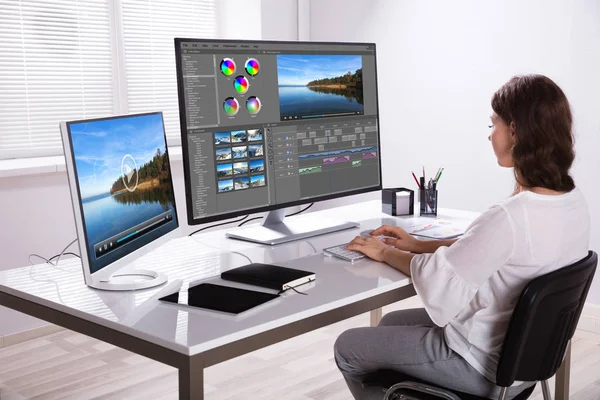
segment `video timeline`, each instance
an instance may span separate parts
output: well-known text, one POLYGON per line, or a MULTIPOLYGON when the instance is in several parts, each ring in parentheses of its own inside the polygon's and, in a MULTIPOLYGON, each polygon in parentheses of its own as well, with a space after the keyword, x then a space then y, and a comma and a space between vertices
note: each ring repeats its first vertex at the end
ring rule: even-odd
MULTIPOLYGON (((354 155, 362 152, 361 158, 366 159, 373 158, 377 157, 378 146, 369 146, 367 147, 344 149, 324 152, 316 153, 303 154, 298 156, 298 160, 306 160, 317 159, 322 158, 324 164, 338 162, 345 156, 354 155)), ((345 161, 349 161, 349 159, 344 158, 345 161)))
POLYGON ((103 241, 94 245, 94 251, 96 259, 106 255, 132 241, 164 225, 173 220, 173 215, 171 210, 166 212, 133 227, 103 241))

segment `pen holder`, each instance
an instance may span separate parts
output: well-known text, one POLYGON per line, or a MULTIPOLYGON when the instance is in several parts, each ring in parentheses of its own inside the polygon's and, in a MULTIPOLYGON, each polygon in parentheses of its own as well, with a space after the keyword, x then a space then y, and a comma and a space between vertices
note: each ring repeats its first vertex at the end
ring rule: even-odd
POLYGON ((420 213, 421 216, 437 216, 438 192, 436 189, 419 189, 420 213))

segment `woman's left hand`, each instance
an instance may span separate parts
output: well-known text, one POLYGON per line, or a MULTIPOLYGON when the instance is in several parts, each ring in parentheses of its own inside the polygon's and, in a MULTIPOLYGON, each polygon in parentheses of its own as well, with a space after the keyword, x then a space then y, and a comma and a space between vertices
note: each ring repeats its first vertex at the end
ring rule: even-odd
POLYGON ((389 246, 377 238, 366 238, 361 236, 357 236, 356 238, 349 243, 346 247, 349 250, 358 251, 364 254, 368 257, 376 261, 384 262, 384 252, 389 246))

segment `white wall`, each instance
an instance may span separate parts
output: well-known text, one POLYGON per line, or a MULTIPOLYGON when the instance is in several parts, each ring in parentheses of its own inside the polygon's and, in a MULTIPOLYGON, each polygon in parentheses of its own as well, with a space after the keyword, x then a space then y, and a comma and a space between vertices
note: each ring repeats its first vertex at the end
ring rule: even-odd
MULTIPOLYGON (((513 75, 523 73, 542 73, 554 79, 566 93, 574 110, 577 157, 573 172, 577 184, 587 197, 592 217, 591 248, 600 251, 600 206, 597 200, 600 192, 597 188, 600 161, 596 154, 600 144, 600 44, 600 2, 593 0, 564 1, 558 0, 503 1, 485 2, 474 0, 437 1, 408 1, 312 0, 310 4, 310 39, 321 41, 367 41, 376 43, 384 187, 405 186, 415 188, 409 171, 419 172, 423 164, 432 174, 440 165, 446 169, 439 185, 440 206, 484 211, 492 203, 510 195, 513 186, 512 172, 498 167, 487 137, 491 97, 494 91, 513 75)), ((600 278, 596 278, 588 300, 600 304, 600 278)))
POLYGON ((261 21, 262 39, 267 40, 298 40, 298 0, 261 0, 261 21))
POLYGON ((261 6, 262 0, 219 0, 219 36, 223 39, 261 39, 261 6))

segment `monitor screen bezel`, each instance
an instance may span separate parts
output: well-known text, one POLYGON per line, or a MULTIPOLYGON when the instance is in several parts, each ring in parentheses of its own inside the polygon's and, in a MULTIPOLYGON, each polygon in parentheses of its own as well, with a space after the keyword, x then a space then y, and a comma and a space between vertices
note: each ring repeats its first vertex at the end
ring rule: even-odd
POLYGON ((210 39, 174 38, 175 50, 178 95, 180 127, 185 190, 185 196, 188 225, 198 225, 216 221, 234 218, 239 216, 271 211, 288 207, 301 205, 382 190, 381 136, 380 131, 377 69, 376 44, 367 42, 334 42, 251 40, 210 39), (379 168, 379 184, 375 186, 320 196, 283 203, 241 210, 198 218, 194 218, 192 198, 192 187, 189 166, 189 158, 187 138, 187 128, 183 81, 183 73, 181 63, 181 42, 214 43, 230 44, 237 43, 253 43, 307 45, 339 45, 358 46, 372 46, 375 64, 375 86, 377 130, 379 150, 378 164, 379 168))
POLYGON ((166 133, 164 126, 164 114, 160 111, 117 115, 105 117, 67 121, 60 124, 63 132, 63 146, 65 151, 66 167, 70 185, 79 243, 80 252, 86 283, 90 284, 93 276, 103 276, 108 275, 161 244, 177 235, 180 224, 177 211, 171 164, 171 159, 169 155, 169 175, 173 192, 174 226, 170 229, 150 242, 133 250, 96 271, 92 271, 92 264, 91 255, 88 249, 89 240, 87 233, 85 217, 79 182, 71 131, 71 124, 86 123, 134 117, 153 115, 160 115, 163 127, 163 135, 167 152, 168 148, 166 133))

